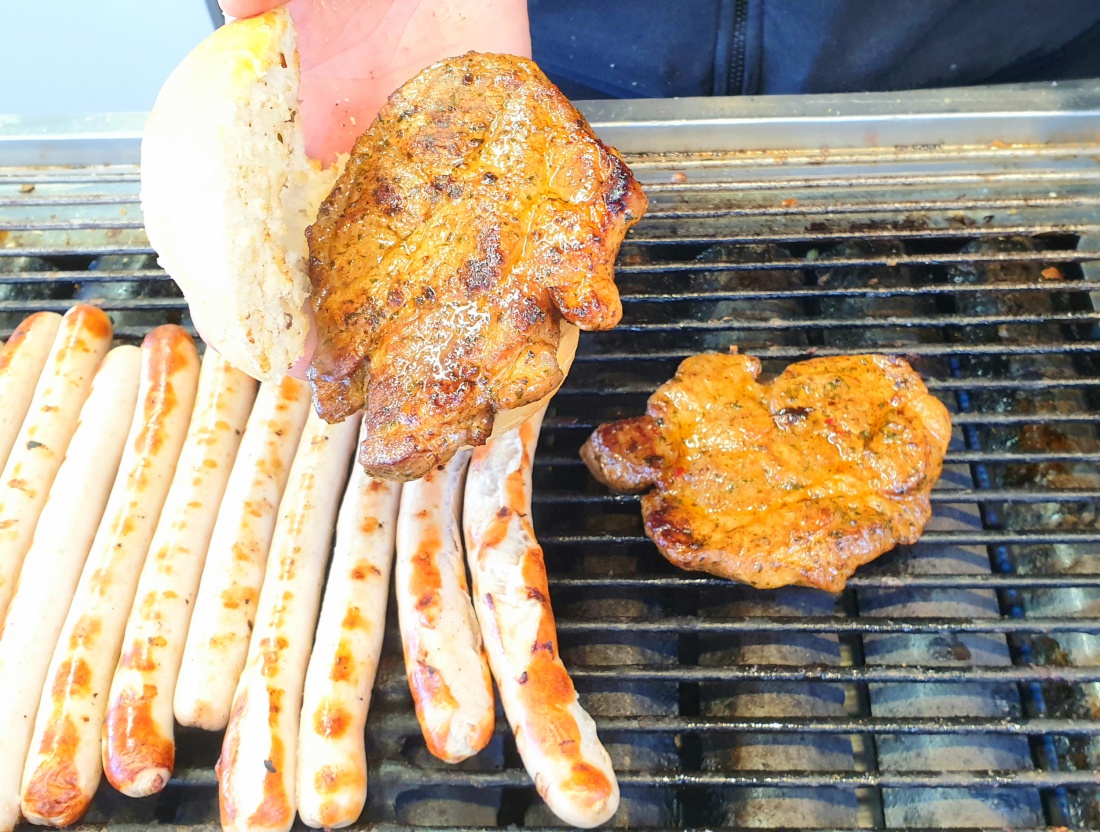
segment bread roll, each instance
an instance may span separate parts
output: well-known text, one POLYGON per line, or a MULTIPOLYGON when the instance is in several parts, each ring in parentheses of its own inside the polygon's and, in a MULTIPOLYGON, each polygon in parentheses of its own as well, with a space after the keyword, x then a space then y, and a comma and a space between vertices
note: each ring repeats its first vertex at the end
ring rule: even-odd
POLYGON ((215 31, 187 56, 164 83, 146 126, 141 151, 141 199, 147 233, 161 264, 181 288, 190 305, 192 319, 204 338, 236 367, 260 380, 277 380, 304 355, 310 323, 304 306, 310 289, 304 231, 335 181, 337 167, 324 170, 305 155, 303 133, 297 120, 299 75, 295 30, 288 11, 277 9, 256 17, 235 21, 215 31))

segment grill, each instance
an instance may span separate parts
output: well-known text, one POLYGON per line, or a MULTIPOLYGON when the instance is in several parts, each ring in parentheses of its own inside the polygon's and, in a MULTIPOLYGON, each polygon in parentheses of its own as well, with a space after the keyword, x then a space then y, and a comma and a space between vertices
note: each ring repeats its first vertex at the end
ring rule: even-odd
MULTIPOLYGON (((584 337, 572 373, 548 413, 535 465, 535 522, 546 553, 564 658, 620 772, 624 800, 613 825, 648 828, 861 829, 1100 827, 1100 373, 1099 306, 1091 282, 1100 279, 1100 84, 1081 84, 862 96, 593 103, 583 107, 602 136, 625 152, 649 195, 652 210, 624 244, 617 275, 626 311, 619 329, 584 337), (599 421, 640 413, 648 395, 690 353, 733 346, 762 358, 766 375, 804 357, 874 350, 906 356, 953 413, 955 434, 925 537, 864 567, 839 597, 799 588, 765 592, 672 569, 643 535, 636 498, 612 495, 589 479, 576 450, 599 421)), ((6 335, 26 313, 90 300, 111 312, 123 341, 167 320, 190 325, 184 300, 157 264, 142 230, 136 161, 140 120, 115 116, 76 124, 0 122, 0 334, 6 335)), ((445 767, 427 754, 408 697, 393 614, 367 732, 372 771, 363 828, 554 826, 523 771, 501 714, 490 748, 461 766, 445 767)), ((159 797, 134 802, 103 788, 85 822, 91 828, 216 828, 215 736, 180 730, 176 776, 159 797)))

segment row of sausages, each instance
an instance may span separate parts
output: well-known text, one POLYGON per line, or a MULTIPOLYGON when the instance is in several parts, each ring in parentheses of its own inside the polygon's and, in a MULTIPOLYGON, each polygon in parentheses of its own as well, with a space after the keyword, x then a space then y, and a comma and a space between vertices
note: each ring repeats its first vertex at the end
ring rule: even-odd
POLYGON ((141 347, 114 347, 110 319, 95 307, 79 305, 63 316, 42 312, 25 320, 0 351, 0 724, 8 726, 0 767, 0 832, 11 830, 21 815, 35 824, 62 826, 80 819, 103 777, 128 796, 160 792, 173 773, 175 723, 225 732, 218 772, 222 826, 228 830, 289 830, 296 814, 312 827, 337 828, 357 820, 366 798, 365 721, 382 646, 391 564, 409 683, 427 746, 438 758, 455 763, 481 751, 494 733, 494 677, 522 759, 549 807, 569 824, 588 828, 606 821, 618 806, 618 788, 611 764, 560 660, 543 559, 530 522, 531 467, 541 415, 476 452, 465 451, 421 480, 402 486, 370 480, 352 460, 359 426, 357 417, 332 426, 315 416, 305 385, 293 379, 259 385, 208 350, 201 361, 187 332, 170 324, 151 331, 141 347))

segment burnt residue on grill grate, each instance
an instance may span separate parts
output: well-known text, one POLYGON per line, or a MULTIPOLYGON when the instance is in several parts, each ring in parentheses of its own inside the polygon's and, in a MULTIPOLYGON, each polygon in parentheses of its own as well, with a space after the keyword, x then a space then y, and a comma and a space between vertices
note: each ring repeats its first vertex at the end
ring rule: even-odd
MULTIPOLYGON (((704 771, 853 772, 858 762, 851 737, 841 734, 767 733, 728 733, 705 735, 700 739, 704 771)), ((708 808, 708 823, 726 826, 793 827, 812 817, 821 826, 848 827, 859 825, 858 795, 853 791, 833 788, 770 789, 749 787, 715 790, 708 808)), ((848 714, 845 684, 746 681, 742 682, 707 682, 699 684, 700 716, 712 718, 843 718, 848 714)), ((787 634, 779 632, 700 636, 700 665, 711 667, 750 664, 794 665, 840 665, 843 659, 839 637, 831 632, 787 634)), ((801 617, 843 615, 835 599, 823 593, 791 588, 765 592, 744 589, 735 594, 727 591, 703 592, 699 614, 713 620, 743 620, 758 616, 801 617)))
MULTIPOLYGON (((623 803, 611 826, 638 828, 1100 828, 1100 432, 1100 345, 1092 281, 1100 275, 1099 167, 1089 152, 1037 151, 1017 157, 995 148, 967 156, 980 175, 963 171, 949 149, 904 162, 835 153, 746 175, 745 161, 721 156, 631 159, 651 198, 651 212, 629 237, 618 264, 625 314, 618 330, 584 336, 573 370, 546 418, 536 460, 534 518, 546 555, 563 656, 621 774, 623 803), (933 494, 935 516, 920 544, 900 548, 861 570, 839 597, 797 588, 763 592, 671 568, 644 536, 636 497, 611 495, 588 476, 576 451, 599 421, 642 412, 647 396, 692 352, 733 348, 761 357, 766 375, 809 356, 882 350, 906 356, 955 415, 956 430, 943 479, 933 494)), ((189 322, 180 294, 158 266, 141 229, 136 168, 0 169, 0 329, 5 336, 26 313, 88 300, 111 311, 123 340, 134 340, 158 322, 189 322)), ((409 699, 393 611, 367 729, 371 789, 360 827, 556 827, 523 771, 502 713, 490 748, 459 767, 444 766, 427 755, 409 699)), ((103 788, 87 821, 94 827, 158 824, 215 829, 217 736, 181 730, 176 776, 159 798, 130 802, 103 788)))

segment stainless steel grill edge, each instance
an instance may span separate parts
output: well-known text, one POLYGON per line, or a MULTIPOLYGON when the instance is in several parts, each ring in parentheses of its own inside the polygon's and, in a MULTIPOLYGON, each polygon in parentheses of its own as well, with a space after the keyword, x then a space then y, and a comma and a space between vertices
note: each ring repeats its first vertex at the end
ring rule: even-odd
MULTIPOLYGON (((618 330, 584 337, 570 378, 551 406, 536 459, 534 520, 547 557, 563 655, 620 771, 624 802, 614 826, 659 829, 1004 829, 1100 828, 1100 378, 1099 304, 1092 284, 1100 273, 1100 82, 882 95, 586 103, 581 106, 602 136, 623 151, 650 195, 651 211, 625 243, 617 272, 626 314, 618 330), (919 545, 900 548, 861 570, 839 597, 797 588, 763 592, 670 568, 643 535, 636 498, 611 495, 589 478, 575 453, 591 428, 603 420, 641 412, 647 396, 690 353, 732 347, 761 357, 767 374, 808 356, 878 351, 905 355, 954 414, 955 436, 929 528, 919 545)), ((111 311, 120 339, 133 340, 161 321, 189 323, 185 304, 147 246, 138 201, 139 115, 69 121, 0 119, 0 336, 33 310, 65 308, 78 298, 111 311)), ((445 767, 427 755, 409 702, 393 619, 368 726, 370 797, 359 827, 387 830, 556 826, 523 773, 502 716, 491 747, 461 767, 445 767)), ((81 828, 208 830, 218 825, 213 765, 221 737, 180 730, 176 776, 159 797, 134 802, 103 787, 81 828)))

